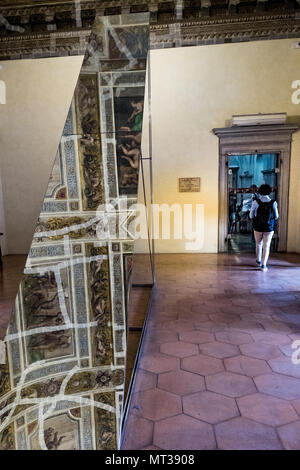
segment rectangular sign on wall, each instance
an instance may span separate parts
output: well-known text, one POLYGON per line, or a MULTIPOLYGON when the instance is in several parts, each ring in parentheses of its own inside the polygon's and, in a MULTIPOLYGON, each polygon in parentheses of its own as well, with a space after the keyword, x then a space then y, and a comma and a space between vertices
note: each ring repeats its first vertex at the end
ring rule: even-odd
POLYGON ((179 192, 200 192, 200 177, 192 177, 190 178, 179 178, 179 192))

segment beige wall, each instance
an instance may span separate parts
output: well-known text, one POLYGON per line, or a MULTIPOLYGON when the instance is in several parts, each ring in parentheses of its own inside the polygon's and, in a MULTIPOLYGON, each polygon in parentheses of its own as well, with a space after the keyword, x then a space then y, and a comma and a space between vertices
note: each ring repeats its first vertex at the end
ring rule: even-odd
POLYGON ((9 61, 1 63, 0 77, 6 84, 6 105, 0 105, 0 150, 5 228, 5 239, 3 244, 7 248, 6 253, 12 254, 21 253, 27 253, 31 243, 36 221, 38 217, 59 142, 82 62, 82 57, 66 57, 60 58, 9 61))
MULTIPOLYGON (((204 204, 205 216, 203 252, 216 252, 218 241, 218 138, 211 132, 214 127, 225 127, 233 114, 247 114, 285 112, 295 121, 299 123, 300 106, 292 103, 291 98, 292 92, 291 83, 300 77, 300 50, 291 47, 297 40, 277 40, 221 45, 193 47, 151 51, 151 97, 153 132, 154 188, 155 203, 194 203, 204 204), (190 177, 201 176, 201 193, 178 193, 178 177, 190 177)), ((294 135, 292 156, 288 242, 288 251, 300 251, 300 132, 294 135)), ((186 240, 158 240, 155 248, 159 252, 184 252, 186 240)), ((147 155, 147 133, 145 133, 143 145, 147 155)))

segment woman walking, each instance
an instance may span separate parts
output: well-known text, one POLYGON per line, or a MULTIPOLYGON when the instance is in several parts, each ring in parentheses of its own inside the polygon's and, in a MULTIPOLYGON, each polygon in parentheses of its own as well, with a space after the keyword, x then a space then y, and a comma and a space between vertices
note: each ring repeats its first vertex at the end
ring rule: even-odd
POLYGON ((278 212, 277 202, 269 197, 270 193, 272 192, 272 188, 267 183, 260 186, 258 191, 259 197, 254 199, 250 212, 250 217, 253 221, 254 235, 256 243, 256 263, 262 271, 268 271, 267 264, 269 256, 271 243, 277 223, 279 217, 278 212))

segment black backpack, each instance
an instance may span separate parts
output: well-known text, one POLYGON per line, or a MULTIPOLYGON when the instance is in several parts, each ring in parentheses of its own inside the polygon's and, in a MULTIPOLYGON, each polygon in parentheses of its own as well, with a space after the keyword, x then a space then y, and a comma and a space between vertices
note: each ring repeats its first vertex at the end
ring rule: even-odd
POLYGON ((275 227, 275 221, 274 200, 267 202, 263 202, 259 199, 255 199, 258 205, 256 216, 253 220, 253 227, 255 231, 262 232, 272 232, 275 227))

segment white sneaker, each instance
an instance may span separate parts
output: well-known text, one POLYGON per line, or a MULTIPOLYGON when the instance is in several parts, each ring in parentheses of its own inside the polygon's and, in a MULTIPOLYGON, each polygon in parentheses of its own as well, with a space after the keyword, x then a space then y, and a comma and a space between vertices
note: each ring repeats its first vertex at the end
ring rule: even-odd
POLYGON ((260 269, 264 272, 267 272, 268 270, 267 266, 263 265, 262 264, 260 269))

